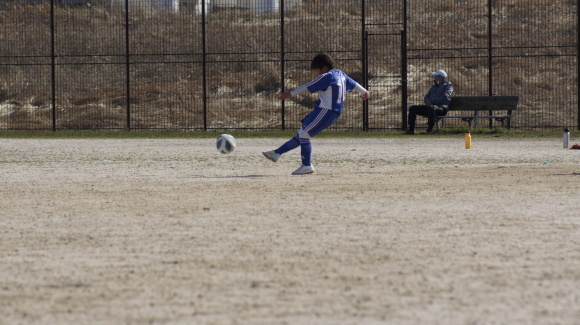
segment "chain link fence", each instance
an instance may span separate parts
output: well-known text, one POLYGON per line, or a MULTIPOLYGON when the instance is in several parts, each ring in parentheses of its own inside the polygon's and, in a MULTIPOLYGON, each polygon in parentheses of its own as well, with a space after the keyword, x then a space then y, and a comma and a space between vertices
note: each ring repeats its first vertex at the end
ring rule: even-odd
MULTIPOLYGON (((290 90, 311 79, 310 60, 317 52, 327 52, 336 59, 339 67, 371 91, 372 99, 366 104, 351 93, 344 113, 333 129, 362 130, 395 130, 405 128, 406 106, 419 103, 432 83, 430 71, 446 70, 458 96, 517 95, 521 101, 512 121, 512 128, 526 130, 539 129, 580 128, 579 84, 578 0, 194 0, 3 0, 0 8, 0 130, 125 129, 205 130, 212 129, 294 129, 300 127, 300 120, 312 107, 315 97, 301 96, 282 102, 276 99, 281 91, 290 90)), ((463 123, 454 119, 448 125, 463 123)), ((491 120, 483 126, 495 126, 491 120)))

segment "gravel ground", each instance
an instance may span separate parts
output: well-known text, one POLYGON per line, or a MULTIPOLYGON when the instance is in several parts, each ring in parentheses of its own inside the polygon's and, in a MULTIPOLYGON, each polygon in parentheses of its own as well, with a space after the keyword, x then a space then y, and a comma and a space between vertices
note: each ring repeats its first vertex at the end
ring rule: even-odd
POLYGON ((580 151, 562 149, 558 139, 474 139, 474 149, 464 150, 462 138, 417 137, 384 139, 313 139, 315 174, 303 176, 289 175, 299 164, 299 150, 286 154, 276 164, 265 159, 260 152, 278 147, 284 139, 238 139, 238 147, 230 156, 217 153, 212 139, 159 139, 69 140, 4 139, 0 140, 0 324, 486 324, 580 324, 580 151))

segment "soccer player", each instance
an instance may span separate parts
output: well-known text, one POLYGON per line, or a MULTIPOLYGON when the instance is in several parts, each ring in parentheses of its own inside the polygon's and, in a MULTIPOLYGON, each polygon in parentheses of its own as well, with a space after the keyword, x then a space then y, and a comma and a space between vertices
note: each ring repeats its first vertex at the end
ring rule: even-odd
POLYGON ((294 149, 300 146, 302 165, 291 174, 296 175, 310 174, 314 172, 314 167, 311 162, 312 146, 310 139, 325 129, 334 124, 341 114, 344 105, 345 93, 355 91, 362 94, 362 100, 367 100, 370 95, 368 91, 355 81, 349 77, 341 70, 335 68, 335 64, 331 57, 323 52, 314 57, 311 63, 311 69, 319 75, 316 78, 290 92, 284 92, 278 97, 281 101, 307 92, 312 93, 318 93, 319 99, 315 104, 313 111, 308 114, 301 122, 302 126, 292 138, 277 149, 271 151, 263 152, 263 155, 271 161, 275 162, 279 159, 281 155, 294 149))

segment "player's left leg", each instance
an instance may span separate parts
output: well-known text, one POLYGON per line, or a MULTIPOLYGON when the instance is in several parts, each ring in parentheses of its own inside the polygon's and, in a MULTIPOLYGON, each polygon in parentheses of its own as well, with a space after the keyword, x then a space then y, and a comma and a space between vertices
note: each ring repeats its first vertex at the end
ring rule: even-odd
POLYGON ((278 148, 274 150, 270 151, 262 152, 265 157, 274 162, 277 162, 281 155, 296 148, 300 146, 300 142, 298 138, 298 133, 294 136, 288 141, 278 148))
POLYGON ((298 133, 296 133, 291 139, 277 149, 273 151, 277 153, 278 154, 283 154, 296 148, 301 145, 300 144, 298 133))

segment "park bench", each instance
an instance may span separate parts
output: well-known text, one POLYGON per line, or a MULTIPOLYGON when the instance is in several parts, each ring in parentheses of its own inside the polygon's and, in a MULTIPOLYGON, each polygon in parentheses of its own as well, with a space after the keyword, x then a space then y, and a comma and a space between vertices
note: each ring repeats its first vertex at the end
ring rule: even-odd
POLYGON ((477 119, 494 119, 501 122, 502 127, 511 128, 511 122, 512 112, 517 109, 518 100, 518 96, 476 96, 472 97, 452 97, 449 107, 449 111, 446 116, 436 116, 435 121, 438 129, 445 127, 445 119, 456 118, 468 122, 470 128, 477 125, 477 119), (471 114, 464 114, 454 115, 449 113, 457 112, 471 112, 471 114))

